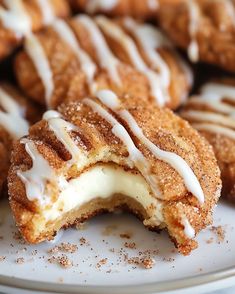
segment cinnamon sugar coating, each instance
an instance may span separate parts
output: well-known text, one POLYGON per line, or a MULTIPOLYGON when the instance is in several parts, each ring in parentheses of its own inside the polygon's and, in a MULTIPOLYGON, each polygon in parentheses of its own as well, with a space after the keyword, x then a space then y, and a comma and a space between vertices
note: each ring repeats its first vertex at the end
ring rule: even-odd
MULTIPOLYGON (((148 101, 157 100, 153 95, 151 89, 150 81, 144 70, 141 71, 135 67, 130 57, 120 43, 107 36, 103 31, 99 30, 105 39, 106 44, 111 51, 112 57, 116 60, 110 60, 110 64, 116 61, 117 74, 120 80, 119 85, 114 81, 107 70, 103 65, 105 59, 111 58, 103 52, 104 56, 100 59, 97 47, 97 42, 93 41, 91 34, 80 20, 79 16, 71 19, 67 22, 79 45, 84 52, 87 53, 91 60, 96 65, 94 80, 88 83, 86 75, 82 67, 82 63, 72 49, 70 45, 63 40, 58 34, 53 27, 49 27, 38 33, 36 35, 46 55, 53 78, 54 90, 50 98, 50 107, 55 108, 62 103, 67 95, 68 89, 73 87, 71 81, 76 84, 77 97, 83 97, 87 95, 91 95, 91 88, 102 89, 110 89, 114 91, 119 95, 127 95, 135 97, 144 97, 148 101)), ((192 78, 189 70, 187 70, 185 64, 172 47, 167 46, 163 44, 157 50, 169 72, 170 77, 169 84, 165 89, 168 93, 169 98, 166 102, 166 106, 175 109, 183 102, 191 87, 192 78)), ((45 87, 32 61, 25 50, 24 50, 17 55, 15 62, 15 71, 18 82, 21 88, 27 95, 41 104, 45 104, 45 87)), ((119 26, 133 41, 142 59, 146 64, 146 68, 151 69, 152 62, 147 58, 146 54, 137 41, 123 26, 124 20, 112 21, 119 26)), ((152 68, 152 72, 157 75, 158 71, 152 68)), ((160 82, 156 79, 155 84, 160 82)))
MULTIPOLYGON (((215 95, 214 100, 212 97, 212 105, 207 104, 204 99, 200 99, 200 95, 196 95, 191 98, 181 110, 180 115, 194 126, 195 125, 203 136, 204 136, 213 147, 221 172, 222 184, 223 182, 222 191, 222 195, 227 198, 234 201, 235 197, 235 190, 234 186, 235 182, 235 149, 234 145, 235 137, 233 137, 235 126, 233 115, 235 105, 234 101, 226 97, 226 93, 223 95, 221 100, 223 104, 216 110, 213 106, 213 100, 216 105, 216 96, 218 91, 215 87, 213 95, 215 95), (201 127, 202 124, 209 124, 215 128, 211 130, 201 127), (215 117, 215 121, 211 121, 209 117, 205 114, 219 115, 219 117, 215 117), (198 117, 198 113, 192 117, 190 114, 191 111, 199 111, 202 118, 198 117), (228 112, 224 112, 223 107, 229 107, 228 112)), ((215 86, 219 85, 231 87, 230 92, 232 88, 235 94, 235 80, 232 78, 225 78, 212 82, 215 86)))
MULTIPOLYGON (((6 57, 16 49, 22 42, 23 36, 18 35, 11 29, 6 27, 2 21, 0 16, 0 60, 6 57)), ((22 0, 23 6, 31 21, 32 31, 34 32, 38 31, 44 27, 42 12, 41 11, 36 0, 22 0)), ((55 16, 63 18, 67 17, 70 13, 69 7, 67 1, 63 0, 47 0, 52 7, 55 16)), ((0 0, 0 9, 4 8, 5 9, 7 8, 3 0, 0 0)), ((8 18, 12 17, 12 21, 16 21, 17 14, 14 16, 7 16, 8 18)), ((22 18, 19 22, 25 22, 22 18)))
MULTIPOLYGON (((157 146, 163 150, 176 153, 184 159, 197 177, 204 192, 205 200, 202 205, 186 188, 183 179, 170 165, 156 158, 149 150, 134 134, 130 129, 130 126, 117 115, 114 116, 127 130, 136 146, 144 156, 151 167, 151 172, 162 194, 159 200, 163 206, 162 212, 164 220, 161 224, 147 221, 153 207, 146 210, 138 203, 122 195, 112 197, 105 200, 97 198, 81 207, 66 213, 52 222, 46 222, 43 218, 43 208, 35 201, 29 201, 26 194, 25 186, 17 175, 18 170, 29 170, 32 166, 32 161, 25 149, 25 145, 19 142, 14 147, 11 169, 9 175, 9 182, 10 204, 19 229, 26 240, 32 243, 37 243, 53 237, 54 233, 64 226, 69 226, 76 222, 82 221, 103 210, 113 211, 117 207, 125 205, 144 220, 144 224, 151 229, 166 228, 179 251, 186 255, 198 246, 196 241, 186 236, 181 222, 182 216, 186 216, 196 233, 211 223, 213 209, 218 200, 221 186, 220 175, 212 149, 206 141, 185 121, 175 115, 169 110, 159 108, 152 103, 140 103, 138 98, 128 99, 122 95, 122 106, 129 111, 143 131, 145 136, 157 146)), ((135 167, 130 167, 126 145, 112 132, 112 125, 82 101, 68 102, 59 108, 63 118, 78 127, 78 131, 69 133, 80 150, 87 153, 86 159, 79 165, 68 168, 67 161, 72 158, 68 151, 49 128, 47 121, 42 120, 30 128, 29 138, 35 145, 38 151, 48 162, 58 176, 62 175, 68 179, 76 179, 85 172, 100 164, 116 166, 125 170, 134 174, 141 174, 135 167)), ((53 187, 54 191, 48 210, 58 198, 58 187, 53 187)), ((93 101, 100 105, 111 114, 112 112, 94 97, 93 101)), ((158 195, 151 196, 158 199, 158 195)))
POLYGON ((234 1, 221 1, 199 0, 190 1, 186 0, 166 0, 161 2, 159 14, 159 21, 160 25, 165 31, 173 42, 178 46, 184 49, 188 49, 192 41, 195 41, 198 48, 198 60, 193 61, 201 61, 216 65, 226 70, 233 72, 235 71, 235 50, 234 46, 235 32, 235 24, 234 19, 235 5, 234 1))

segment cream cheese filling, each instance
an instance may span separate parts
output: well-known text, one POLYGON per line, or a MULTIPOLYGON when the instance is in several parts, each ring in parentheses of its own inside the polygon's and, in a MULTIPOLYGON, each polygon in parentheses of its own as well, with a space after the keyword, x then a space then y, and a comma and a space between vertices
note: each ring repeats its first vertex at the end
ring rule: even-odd
POLYGON ((60 217, 67 212, 76 208, 77 209, 83 205, 96 198, 101 198, 106 199, 116 194, 121 194, 129 197, 137 201, 146 211, 150 218, 144 222, 148 224, 160 225, 163 221, 162 210, 162 202, 154 197, 151 193, 151 190, 145 179, 139 173, 135 174, 125 170, 121 167, 105 164, 107 165, 97 165, 82 173, 78 178, 70 180, 59 196, 57 201, 49 209, 44 209, 43 216, 47 221, 52 221, 60 217))

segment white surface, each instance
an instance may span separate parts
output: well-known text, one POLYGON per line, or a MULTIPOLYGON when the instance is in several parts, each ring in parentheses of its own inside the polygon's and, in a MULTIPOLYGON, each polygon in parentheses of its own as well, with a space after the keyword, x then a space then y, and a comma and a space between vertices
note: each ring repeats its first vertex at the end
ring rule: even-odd
MULTIPOLYGON (((60 285, 60 291, 71 292, 75 289, 79 289, 78 293, 102 293, 100 286, 113 286, 112 292, 117 293, 121 291, 116 286, 126 286, 125 293, 156 293, 163 289, 179 289, 178 293, 204 293, 235 285, 234 269, 216 275, 211 273, 217 271, 222 271, 230 267, 235 267, 235 237, 233 225, 235 208, 224 203, 220 203, 215 214, 215 225, 222 225, 226 232, 225 240, 220 245, 216 241, 216 235, 208 229, 204 230, 199 236, 199 249, 195 250, 189 257, 184 257, 175 252, 172 244, 165 233, 157 234, 146 230, 133 216, 127 215, 111 214, 97 217, 90 221, 84 230, 79 231, 74 229, 67 230, 56 243, 69 242, 78 245, 78 251, 73 254, 66 254, 74 261, 74 266, 69 269, 64 269, 55 264, 51 264, 46 260, 51 256, 46 252, 56 244, 46 243, 35 246, 20 244, 18 240, 14 240, 13 235, 16 231, 13 221, 6 208, 0 210, 2 221, 0 228, 0 235, 5 236, 0 242, 0 256, 6 256, 6 260, 0 263, 0 283, 9 284, 25 287, 47 289, 44 283, 31 283, 31 281, 52 282, 60 285), (137 256, 139 251, 143 251, 147 249, 159 250, 158 254, 151 254, 157 263, 149 271, 138 266, 134 269, 121 258, 118 252, 122 246, 130 256, 137 256), (128 249, 123 246, 126 241, 136 243, 137 249, 128 249), (130 240, 120 238, 120 233, 131 232, 133 236, 130 240), (96 266, 98 261, 107 257, 107 263, 99 268, 96 266), (81 246, 79 241, 80 237, 85 237, 89 244, 81 246), (25 264, 16 264, 15 260, 19 257, 24 257, 25 264), (104 234, 109 225, 113 226, 110 235, 104 234), (9 277, 27 279, 27 283, 16 280, 9 277), (31 252, 37 248, 38 254, 34 257, 31 252), (205 242, 213 237, 213 242, 209 244, 205 242), (75 284, 75 288, 66 288, 71 284, 75 284), (196 288, 192 289, 188 286, 193 284, 196 288), (115 252, 110 252, 111 248, 115 248, 115 252), (184 279, 179 281, 171 282, 177 279, 184 279), (81 289, 84 285, 88 286, 81 289), (169 258, 175 259, 169 261, 169 258), (63 277, 63 283, 60 282, 63 277)), ((20 289, 14 291, 5 287, 0 287, 0 291, 11 293, 21 293, 20 289)), ((50 286, 55 289, 55 285, 50 286)))

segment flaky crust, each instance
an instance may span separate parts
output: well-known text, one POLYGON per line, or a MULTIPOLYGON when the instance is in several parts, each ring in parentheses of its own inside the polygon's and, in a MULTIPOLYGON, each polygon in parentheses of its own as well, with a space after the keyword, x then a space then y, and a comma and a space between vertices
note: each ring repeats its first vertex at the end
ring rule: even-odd
MULTIPOLYGON (((169 110, 161 109, 150 103, 144 103, 140 106, 139 99, 129 99, 122 97, 121 99, 125 108, 131 113, 138 124, 142 129, 146 137, 163 150, 174 152, 183 158, 193 170, 200 183, 205 195, 205 201, 201 206, 197 199, 188 192, 181 177, 172 167, 154 157, 144 145, 134 136, 125 122, 120 120, 122 124, 128 131, 138 148, 150 164, 152 173, 158 182, 162 194, 164 198, 163 205, 164 222, 161 226, 166 228, 181 253, 187 254, 198 245, 195 241, 186 237, 183 231, 183 227, 180 221, 183 213, 188 218, 196 233, 211 223, 213 208, 219 197, 221 184, 220 175, 212 149, 206 141, 186 122, 175 115, 169 110)), ((82 102, 70 102, 60 107, 60 111, 65 119, 79 127, 79 132, 70 133, 80 149, 88 152, 86 163, 79 169, 74 167, 67 170, 66 161, 70 159, 70 155, 63 145, 58 141, 45 120, 39 122, 31 128, 29 137, 36 145, 38 150, 58 174, 66 175, 69 179, 78 177, 81 173, 97 164, 116 164, 135 173, 139 173, 135 168, 130 169, 128 162, 128 153, 124 144, 112 132, 112 126, 82 102)), ((32 165, 31 159, 25 150, 24 144, 18 142, 14 147, 11 169, 9 175, 9 182, 10 204, 18 226, 26 240, 32 243, 36 243, 52 237, 57 228, 58 224, 49 224, 41 231, 37 231, 40 222, 41 208, 36 202, 29 201, 26 195, 25 187, 17 175, 17 171, 30 169, 32 165)), ((149 227, 156 230, 156 224, 145 224, 149 227)), ((66 225, 66 218, 59 226, 66 225)), ((58 197, 56 193, 54 200, 58 197)), ((77 219, 73 218, 72 223, 77 219)), ((93 100, 99 103, 97 99, 93 100)))
MULTIPOLYGON (((233 14, 234 6, 234 1, 221 1, 199 0, 194 0, 199 9, 199 15, 196 19, 196 28, 195 39, 199 48, 199 60, 213 64, 214 64, 232 72, 235 72, 235 49, 234 45, 235 35, 235 30, 233 14)), ((192 39, 189 32, 190 22, 190 13, 187 5, 191 2, 187 0, 166 0, 161 2, 161 5, 159 11, 159 21, 160 25, 174 42, 178 46, 184 49, 188 48, 192 39)))
MULTIPOLYGON (((4 58, 10 54, 14 49, 22 43, 22 37, 17 36, 14 32, 9 29, 4 27, 3 23, 0 20, 0 60, 4 58)), ((32 24, 32 30, 35 32, 40 30, 44 26, 41 12, 36 0, 23 0, 24 5, 28 14, 29 14, 32 24)), ((53 8, 56 16, 62 18, 66 17, 70 14, 69 7, 65 0, 47 0, 50 1, 53 8)), ((4 1, 0 0, 0 8, 4 6, 4 1)))
MULTIPOLYGON (((117 0, 116 5, 112 6, 108 9, 105 9, 97 5, 92 4, 92 1, 86 0, 69 0, 70 3, 74 10, 78 12, 84 12, 90 14, 98 13, 102 13, 112 17, 121 16, 131 16, 135 18, 142 19, 153 19, 155 16, 159 6, 158 0, 148 1, 150 0, 117 0)), ((107 4, 110 0, 106 0, 107 4)))
MULTIPOLYGON (((130 59, 119 44, 106 36, 106 40, 114 55, 119 59, 118 68, 118 72, 121 79, 121 85, 117 86, 112 80, 106 70, 100 66, 97 55, 97 51, 86 28, 74 18, 67 22, 73 30, 81 47, 91 58, 97 64, 97 69, 94 81, 98 89, 102 89, 107 88, 113 90, 119 95, 126 95, 136 97, 146 97, 146 100, 152 100, 156 98, 151 97, 151 91, 148 79, 144 73, 135 69, 130 59)), ((91 94, 87 84, 86 78, 82 69, 79 61, 69 45, 64 42, 51 26, 36 35, 39 40, 49 61, 53 75, 54 89, 51 99, 51 107, 55 108, 63 102, 68 90, 71 86, 71 81, 78 83, 81 87, 76 87, 77 91, 77 97, 83 97, 91 94)), ((172 48, 167 48, 163 46, 157 50, 165 61, 171 74, 170 83, 168 90, 170 98, 166 105, 175 110, 184 100, 191 87, 192 78, 190 72, 185 70, 185 66, 172 48)), ((21 51, 17 56, 15 62, 15 71, 18 82, 21 88, 27 95, 41 104, 45 104, 45 91, 44 86, 32 61, 25 51, 21 51)), ((150 68, 151 66, 151 61, 147 59, 142 50, 139 51, 150 68)), ((115 22, 122 26, 124 20, 119 20, 115 22)))
MULTIPOLYGON (((0 170, 0 193, 6 184, 6 180, 10 163, 10 157, 12 149, 12 146, 14 139, 3 124, 0 124, 0 163, 1 161, 0 170)), ((41 107, 36 106, 35 104, 25 98, 19 91, 9 84, 5 83, 0 83, 0 87, 6 91, 10 96, 14 98, 25 113, 25 117, 29 122, 31 124, 36 122, 40 119, 42 111, 41 107)), ((0 108, 1 111, 1 105, 0 108)), ((1 198, 1 193, 0 196, 1 198)))
MULTIPOLYGON (((235 197, 235 191, 234 187, 235 181, 235 150, 234 139, 222 133, 210 132, 206 130, 200 130, 200 132, 208 141, 212 146, 220 168, 221 172, 222 184, 223 182, 222 191, 222 195, 227 198, 234 201, 235 197)), ((204 123, 208 122, 206 117, 204 121, 199 120, 195 117, 193 118, 188 116, 188 112, 192 110, 207 112, 214 114, 221 114, 214 109, 208 105, 206 105, 202 99, 200 103, 194 101, 200 99, 196 96, 192 96, 192 100, 190 99, 181 110, 180 114, 184 119, 188 120, 191 124, 204 123)), ((232 78, 225 78, 223 79, 215 80, 214 83, 219 84, 233 86, 235 90, 235 80, 232 78)), ((235 106, 229 99, 228 104, 229 105, 235 106)), ((218 120, 216 124, 223 127, 223 123, 222 125, 218 120)), ((222 114, 226 118, 230 116, 226 114, 222 114)), ((224 101, 226 101, 226 97, 224 97, 224 101)), ((233 130, 233 128, 230 129, 233 130)))

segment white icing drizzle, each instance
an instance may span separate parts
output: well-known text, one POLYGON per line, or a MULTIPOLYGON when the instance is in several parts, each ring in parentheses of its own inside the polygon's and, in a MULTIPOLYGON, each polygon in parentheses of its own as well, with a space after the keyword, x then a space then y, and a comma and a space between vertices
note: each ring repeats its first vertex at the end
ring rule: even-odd
POLYGON ((6 5, 9 10, 3 9, 5 8, 0 7, 0 19, 3 24, 5 28, 9 29, 16 33, 17 37, 21 37, 31 32, 32 28, 31 20, 25 8, 22 0, 4 0, 5 5, 6 5))
POLYGON ((189 34, 191 38, 191 41, 188 48, 188 53, 189 59, 193 62, 197 62, 199 59, 199 49, 198 44, 196 38, 196 34, 197 34, 200 16, 200 13, 198 5, 195 0, 189 0, 184 2, 187 4, 189 15, 189 34))
POLYGON ((220 124, 225 126, 230 127, 235 129, 235 122, 234 118, 211 112, 205 111, 190 110, 182 113, 182 115, 184 118, 199 122, 201 121, 204 122, 208 122, 216 124, 220 124))
POLYGON ((147 4, 149 9, 153 11, 157 10, 159 6, 159 4, 158 0, 147 0, 147 4))
POLYGON ((94 13, 98 11, 103 11, 105 12, 110 11, 116 7, 119 2, 119 0, 88 0, 86 4, 86 11, 89 13, 94 13))
MULTIPOLYGON (((129 155, 129 159, 139 170, 149 184, 154 194, 159 198, 161 198, 161 193, 154 178, 151 174, 150 169, 150 167, 146 159, 143 155, 136 147, 129 134, 125 128, 107 111, 100 105, 92 100, 87 98, 83 100, 85 104, 92 108, 93 111, 97 113, 108 122, 113 126, 112 130, 113 134, 119 138, 125 145, 128 151, 129 155)), ((113 96, 115 94, 111 92, 113 96)))
POLYGON ((113 54, 109 48, 104 37, 95 23, 91 18, 85 15, 80 15, 75 19, 83 25, 88 32, 95 47, 97 55, 99 61, 99 65, 107 71, 111 78, 114 83, 119 86, 121 85, 121 80, 118 71, 118 66, 119 62, 118 60, 113 54))
POLYGON ((134 67, 145 75, 148 79, 153 97, 156 99, 157 103, 161 106, 165 105, 167 97, 168 96, 163 93, 159 77, 156 72, 152 71, 146 64, 140 54, 136 45, 132 39, 117 25, 114 22, 103 16, 99 16, 95 18, 97 22, 104 32, 119 42, 126 51, 134 67))
POLYGON ((0 111, 0 125, 2 125, 4 129, 6 129, 14 139, 17 139, 27 134, 28 132, 29 125, 27 121, 24 117, 24 109, 16 102, 14 98, 9 95, 4 89, 0 87, 0 103, 1 109, 2 107, 4 111, 0 111))
POLYGON ((226 136, 234 140, 235 140, 235 131, 217 124, 207 123, 192 123, 191 125, 196 129, 200 131, 207 131, 212 133, 219 134, 223 136, 226 136))
POLYGON ((56 18, 54 9, 52 5, 51 0, 36 0, 39 7, 41 11, 43 18, 43 24, 47 25, 52 23, 55 19, 56 18))
POLYGON ((190 239, 194 238, 195 236, 195 231, 193 227, 191 225, 189 221, 186 217, 183 217, 181 220, 182 224, 184 227, 184 232, 187 238, 188 237, 190 239))
POLYGON ((45 99, 48 107, 50 107, 51 98, 54 88, 53 75, 52 71, 50 67, 49 61, 42 46, 40 42, 36 36, 32 34, 29 34, 26 39, 25 42, 25 49, 27 53, 31 59, 44 86, 45 92, 45 99))
POLYGON ((93 91, 92 88, 93 83, 96 70, 96 66, 87 53, 82 49, 81 48, 77 39, 75 35, 70 27, 64 20, 59 20, 59 19, 54 22, 53 27, 62 40, 64 40, 71 48, 75 53, 81 65, 82 71, 85 73, 87 80, 88 85, 91 91, 93 91))
POLYGON ((150 141, 143 133, 141 129, 136 122, 133 116, 125 109, 121 109, 121 104, 119 100, 116 95, 112 92, 108 90, 102 90, 97 93, 97 96, 102 103, 107 107, 119 115, 128 125, 133 133, 141 142, 143 144, 151 151, 156 158, 163 161, 167 163, 176 170, 183 179, 186 187, 188 190, 190 192, 197 198, 200 203, 204 203, 204 194, 202 189, 200 183, 194 173, 185 160, 175 153, 162 150, 150 141))
POLYGON ((158 30, 154 27, 150 25, 137 23, 134 19, 130 18, 124 18, 124 24, 125 28, 129 30, 136 38, 138 42, 144 50, 145 54, 151 63, 151 67, 159 72, 163 86, 168 88, 170 84, 170 69, 165 61, 157 51, 158 48, 163 47, 171 47, 170 43, 166 37, 158 30))
POLYGON ((39 205, 44 206, 48 205, 51 202, 47 194, 46 187, 48 183, 54 184, 60 188, 63 188, 66 184, 66 180, 58 177, 55 173, 53 169, 49 164, 47 160, 40 154, 34 142, 28 139, 23 138, 21 141, 22 144, 25 144, 25 149, 27 153, 28 153, 32 160, 32 165, 31 169, 24 171, 17 171, 17 175, 22 181, 25 185, 27 198, 31 201, 38 201, 39 205))
POLYGON ((65 147, 71 155, 72 156, 71 160, 68 161, 69 164, 73 164, 77 162, 80 158, 81 157, 81 153, 78 147, 70 136, 68 132, 74 131, 78 131, 78 127, 64 120, 61 116, 57 111, 50 110, 50 111, 45 112, 43 116, 43 119, 47 121, 48 123, 49 128, 53 131, 56 137, 65 147))

